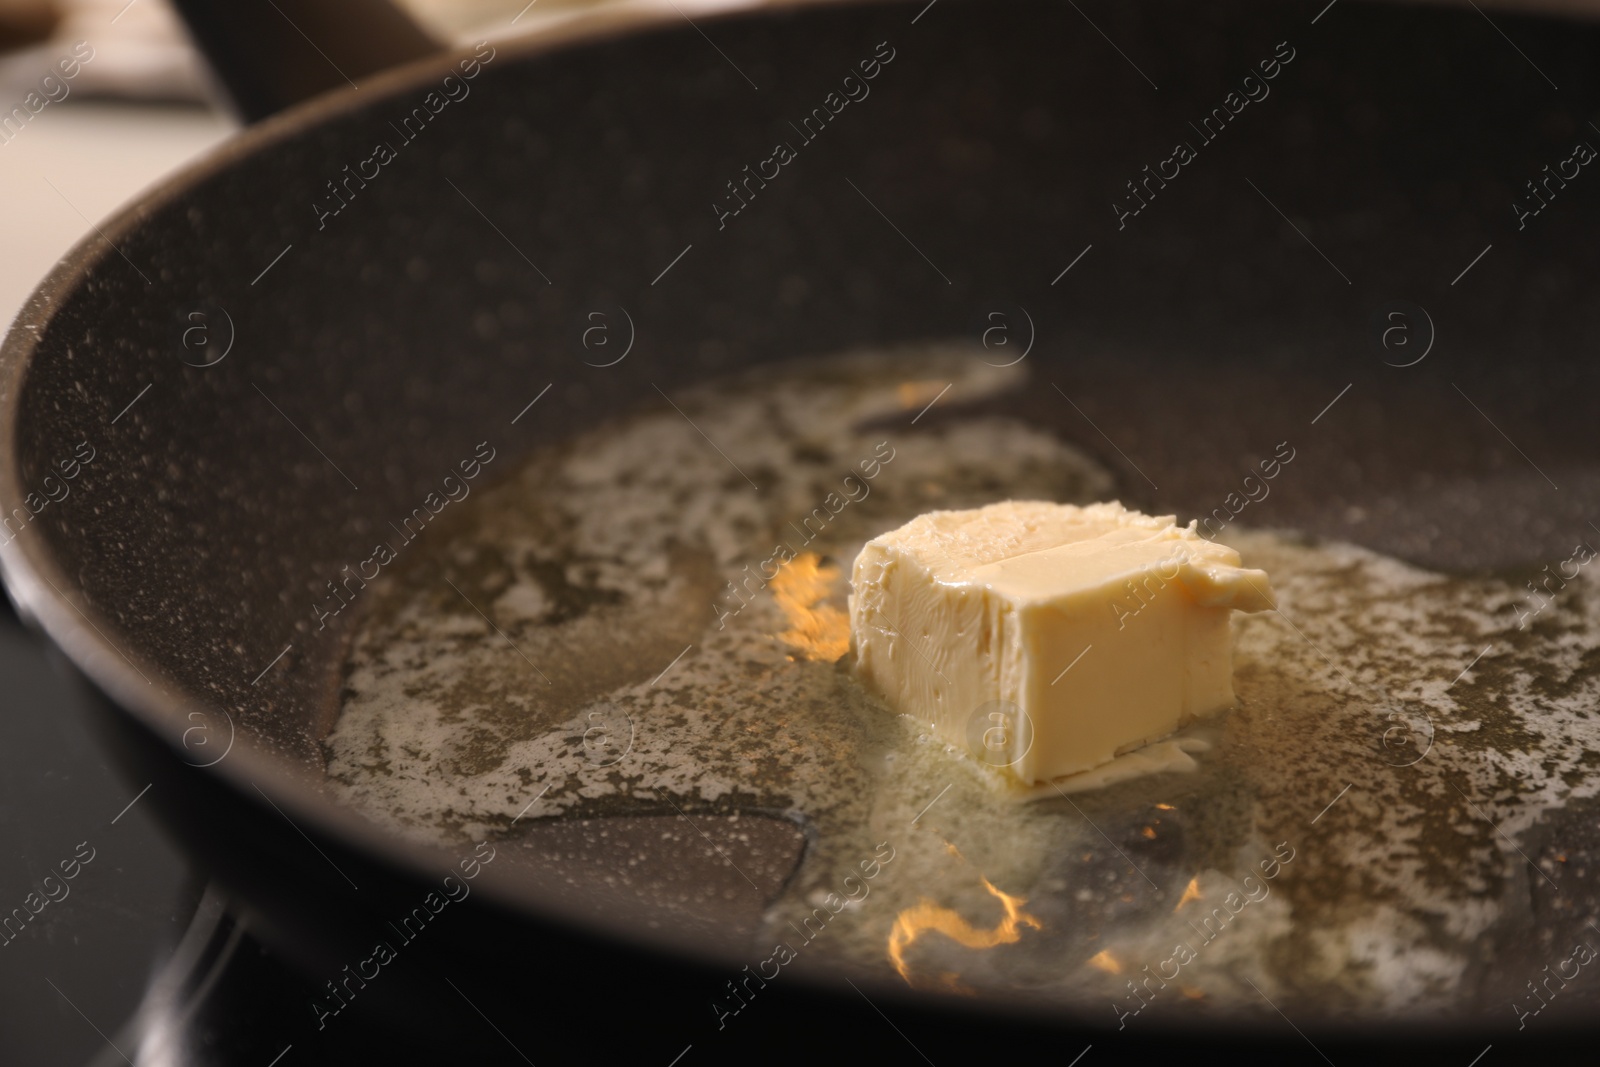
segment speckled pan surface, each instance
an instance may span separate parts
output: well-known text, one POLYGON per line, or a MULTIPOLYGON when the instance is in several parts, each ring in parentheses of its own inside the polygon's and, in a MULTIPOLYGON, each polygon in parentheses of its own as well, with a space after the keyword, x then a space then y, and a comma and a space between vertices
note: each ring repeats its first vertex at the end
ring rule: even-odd
MULTIPOLYGON (((683 24, 520 51, 504 44, 468 83, 429 62, 282 118, 104 229, 48 282, 6 341, 0 388, 5 424, 0 503, 55 493, 0 550, 9 585, 74 658, 136 714, 179 743, 195 714, 227 714, 235 745, 215 773, 260 781, 291 812, 407 865, 437 855, 355 815, 324 787, 323 750, 355 614, 325 618, 326 588, 486 442, 490 481, 534 451, 710 378, 786 359, 910 341, 964 339, 1001 364, 1025 351, 1034 386, 997 413, 1041 427, 1095 459, 1130 506, 1188 517, 1237 512, 1237 528, 1300 530, 1436 570, 1520 583, 1571 558, 1600 497, 1593 418, 1597 211, 1579 176, 1518 228, 1523 183, 1571 156, 1596 79, 1594 27, 1499 18, 1559 93, 1471 11, 1342 3, 1325 15, 1275 4, 1134 4, 1090 12, 1127 59, 1068 5, 941 3, 847 7, 708 20, 717 48, 683 24), (1279 52, 1294 55, 1213 140, 1193 128, 1279 52), (813 140, 796 127, 880 52, 869 96, 843 105, 813 140), (788 140, 795 155, 733 215, 727 186, 788 140), (1264 499, 1242 480, 1284 440, 1298 453, 1264 499), (1178 177, 1129 192, 1179 141, 1195 142, 1178 177), (371 177, 347 186, 336 214, 327 198, 348 167, 371 177)), ((1498 923, 1527 922, 1529 955, 1588 913, 1595 832, 1568 754, 1541 764, 1539 818, 1520 821, 1493 803, 1511 788, 1498 778, 1414 776, 1415 835, 1391 840, 1357 783, 1316 828, 1370 836, 1375 880, 1417 851, 1442 878, 1465 794, 1536 862, 1564 854, 1542 877, 1498 835, 1475 840, 1498 923)), ((1532 702, 1533 712, 1584 691, 1551 639, 1550 677, 1493 679, 1493 652, 1460 684, 1471 699, 1532 702)), ((1476 706, 1450 710, 1448 722, 1486 724, 1459 743, 1502 769, 1570 734, 1498 733, 1476 706)), ((550 915, 579 912, 565 881, 503 877, 493 893, 550 915)), ((1374 650, 1355 630, 1325 652, 1353 680, 1374 650)), ((622 906, 596 921, 641 939, 674 940, 622 906)), ((1581 608, 1581 581, 1518 640, 1581 608)), ((1467 912, 1441 914, 1437 936, 1468 937, 1467 912)), ((1310 785, 1285 818, 1322 798, 1310 785)), ((1250 744, 1288 743, 1264 725, 1250 744)), ((1316 869, 1312 845, 1289 868, 1316 869)))

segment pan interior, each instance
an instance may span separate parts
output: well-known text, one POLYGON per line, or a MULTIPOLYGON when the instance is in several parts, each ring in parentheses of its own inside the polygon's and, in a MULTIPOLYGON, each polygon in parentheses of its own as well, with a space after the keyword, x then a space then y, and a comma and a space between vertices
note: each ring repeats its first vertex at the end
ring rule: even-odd
MULTIPOLYGON (((1600 636, 1590 549, 1565 561, 1540 607, 1508 576, 1439 573, 1354 545, 1236 522, 1214 533, 1272 575, 1281 609, 1236 621, 1238 707, 1095 773, 1024 791, 1007 788, 980 741, 951 745, 882 706, 850 672, 848 566, 866 539, 932 508, 964 508, 1009 498, 1091 502, 1112 495, 1117 479, 1099 460, 1009 412, 1030 381, 1025 365, 996 366, 974 347, 868 352, 770 367, 685 390, 643 413, 610 421, 543 453, 427 531, 427 546, 372 591, 345 677, 343 714, 325 746, 338 794, 396 832, 460 850, 479 838, 536 843, 578 820, 591 835, 609 819, 657 815, 677 830, 660 842, 618 837, 584 873, 665 919, 679 919, 681 885, 633 873, 699 837, 718 857, 694 897, 738 897, 722 929, 769 979, 788 966, 1093 1016, 1110 1004, 1124 1021, 1156 1005, 1168 1021, 1257 1017, 1264 995, 1308 1020, 1468 1018, 1517 994, 1482 948, 1513 953, 1526 914, 1505 888, 1505 862, 1481 807, 1513 782, 1513 829, 1588 803, 1600 787, 1591 761, 1600 684, 1585 653, 1600 636), (793 820, 808 831, 805 854, 749 836, 750 816, 793 820), (743 865, 781 877, 750 901, 743 865)), ((1251 483, 1262 490, 1294 475, 1299 449, 1280 441, 1251 483)), ((901 632, 899 650, 933 673, 951 652, 901 632)), ((1134 591, 1125 610, 1134 628, 1146 601, 1134 591)), ((1146 584, 1150 599, 1183 594, 1146 584)))

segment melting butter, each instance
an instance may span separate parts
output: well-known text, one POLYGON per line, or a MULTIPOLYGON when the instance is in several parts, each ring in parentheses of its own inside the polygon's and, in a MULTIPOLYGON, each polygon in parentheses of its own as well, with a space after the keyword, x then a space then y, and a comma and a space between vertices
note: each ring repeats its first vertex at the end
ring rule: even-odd
POLYGON ((1124 755, 1023 805, 997 786, 994 770, 881 707, 833 656, 849 589, 843 574, 869 539, 931 510, 966 510, 1011 497, 1085 504, 1115 495, 1108 471, 1043 428, 995 415, 909 421, 948 382, 947 408, 1019 385, 1021 371, 986 367, 974 352, 917 350, 776 368, 672 395, 694 425, 669 408, 621 419, 533 457, 513 480, 478 491, 433 544, 381 587, 350 653, 342 712, 326 744, 331 789, 394 833, 445 844, 515 834, 530 820, 622 812, 760 807, 800 814, 815 828, 814 844, 750 948, 761 959, 882 841, 897 851, 865 900, 836 914, 793 966, 898 980, 887 950, 899 916, 923 903, 956 914, 899 946, 910 977, 945 976, 976 995, 1102 1013, 1126 996, 1126 972, 1167 959, 1188 921, 1210 914, 1276 848, 1299 849, 1259 903, 1253 903, 1183 967, 1183 982, 1148 1012, 1253 1013, 1265 994, 1296 1018, 1378 1020, 1506 1008, 1522 976, 1499 974, 1531 924, 1530 874, 1507 840, 1534 857, 1552 814, 1593 817, 1600 803, 1600 679, 1590 651, 1600 642, 1600 578, 1581 573, 1524 629, 1516 626, 1520 582, 1437 574, 1349 545, 1231 527, 1225 537, 1246 567, 1270 572, 1280 609, 1233 619, 1236 708, 1211 727, 1124 755), (769 559, 781 539, 815 563, 752 593, 744 610, 718 627, 729 583, 769 559), (826 495, 886 441, 894 453, 863 499, 832 513, 826 495), (1398 759, 1389 746, 1397 721, 1432 741, 1425 759, 1398 759), (762 484, 756 495, 693 426, 701 427, 762 484), (514 651, 444 579, 450 579, 517 644, 514 651), (1013 921, 998 891, 1039 925, 1013 921))

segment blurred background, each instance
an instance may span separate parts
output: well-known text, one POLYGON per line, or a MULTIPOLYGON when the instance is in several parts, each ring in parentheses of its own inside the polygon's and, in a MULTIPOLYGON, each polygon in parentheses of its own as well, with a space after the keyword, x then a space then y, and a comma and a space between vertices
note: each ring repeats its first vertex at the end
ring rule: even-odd
MULTIPOLYGON (((8 326, 29 294, 58 259, 95 224, 145 188, 225 139, 237 126, 168 0, 0 0, 0 205, 0 325, 8 326), (86 42, 94 58, 79 64, 77 73, 40 93, 41 79, 59 71, 59 63, 87 53, 78 42, 86 42), (23 103, 31 92, 44 105, 35 113, 23 103)), ((668 0, 439 0, 399 0, 439 40, 461 42, 523 35, 601 6, 668 6, 668 0)), ((728 0, 686 0, 674 6, 691 13, 739 5, 728 0)))

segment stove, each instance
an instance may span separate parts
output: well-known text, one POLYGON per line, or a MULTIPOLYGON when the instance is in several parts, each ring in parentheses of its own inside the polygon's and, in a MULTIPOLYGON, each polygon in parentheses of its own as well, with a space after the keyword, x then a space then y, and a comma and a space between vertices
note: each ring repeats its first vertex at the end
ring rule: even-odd
MULTIPOLYGON (((116 762, 103 705, 54 649, 24 627, 6 605, 0 616, 0 839, 8 843, 0 873, 0 1059, 12 1064, 162 1065, 351 1063, 370 1058, 403 1062, 415 1039, 388 1037, 391 1028, 356 1018, 319 1028, 308 1007, 320 994, 312 982, 253 937, 230 896, 180 850, 156 817, 152 782, 131 781, 116 762)), ((492 1058, 508 1052, 503 1044, 483 1053, 492 1058)))

